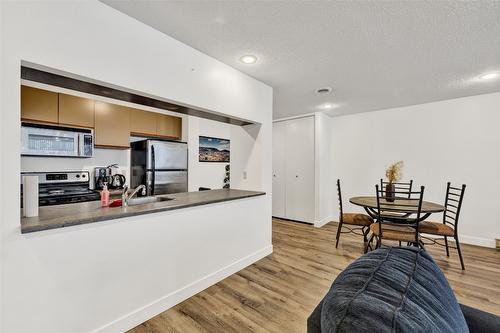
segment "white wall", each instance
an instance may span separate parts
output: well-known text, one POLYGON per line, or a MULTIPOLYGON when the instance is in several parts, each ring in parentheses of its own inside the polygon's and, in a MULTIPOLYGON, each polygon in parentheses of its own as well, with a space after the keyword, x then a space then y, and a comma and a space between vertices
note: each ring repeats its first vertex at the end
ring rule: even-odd
POLYGON ((254 125, 238 126, 195 117, 189 117, 188 139, 189 147, 189 191, 196 191, 201 187, 208 187, 214 189, 222 188, 225 175, 225 168, 228 163, 199 162, 198 154, 199 150, 199 136, 211 136, 230 140, 230 182, 231 188, 238 189, 249 189, 258 190, 261 188, 259 182, 263 177, 262 170, 260 165, 263 157, 262 150, 269 147, 262 147, 259 138, 261 134, 261 125, 258 124, 254 125))
POLYGON ((219 189, 223 187, 223 182, 225 175, 225 166, 229 163, 199 162, 199 136, 208 136, 222 138, 231 140, 230 144, 231 156, 232 157, 236 143, 231 137, 231 128, 233 125, 200 118, 192 118, 189 122, 189 136, 188 140, 189 144, 189 167, 189 191, 196 191, 201 187, 206 187, 214 189, 219 189))
POLYGON ((0 139, 2 154, 0 228, 2 245, 2 287, 1 308, 3 332, 55 332, 124 331, 271 252, 271 145, 272 89, 265 85, 97 1, 81 2, 2 2, 2 86, 0 139), (20 151, 20 65, 22 60, 38 64, 189 105, 261 123, 231 130, 231 139, 238 135, 248 154, 237 156, 233 163, 243 170, 248 170, 248 179, 237 175, 233 178, 239 185, 268 192, 265 196, 207 206, 98 223, 24 235, 20 234, 19 193, 20 151))
POLYGON ((334 211, 333 207, 336 199, 335 180, 332 172, 334 155, 331 153, 332 131, 332 126, 333 118, 323 113, 315 113, 315 190, 316 196, 315 226, 319 227, 337 218, 333 216, 334 211))
MULTIPOLYGON (((4 52, 3 47, 3 19, 0 22, 0 102, 3 100, 3 86, 5 78, 3 74, 3 56, 4 52)), ((4 298, 3 291, 4 287, 3 278, 3 264, 4 242, 2 237, 0 237, 0 309, 2 308, 2 301, 4 298)), ((3 108, 1 102, 0 103, 0 129, 4 121, 3 112, 3 108)), ((0 156, 4 156, 3 153, 3 135, 0 135, 0 156)), ((0 164, 0 187, 3 183, 2 179, 3 169, 3 160, 0 164)), ((0 332, 3 326, 3 311, 0 310, 0 332)), ((0 1, 0 18, 3 18, 3 3, 4 2, 0 1)), ((3 202, 3 191, 0 191, 0 202, 3 202)), ((0 224, 2 221, 2 214, 0 211, 0 224)), ((0 236, 1 236, 1 226, 0 228, 0 236)))
MULTIPOLYGON (((272 123, 270 120, 269 124, 254 124, 242 126, 231 126, 231 138, 237 145, 232 145, 231 160, 231 188, 240 189, 258 190, 261 189, 261 179, 266 179, 269 192, 272 187, 271 170, 272 162, 272 134, 264 130, 265 128, 272 129, 272 123)), ((269 201, 269 210, 271 210, 271 201, 269 201)))
MULTIPOLYGON (((374 195, 374 185, 384 176, 386 167, 394 161, 401 160, 405 161, 404 178, 414 180, 416 186, 425 185, 425 199, 437 202, 444 202, 446 181, 450 181, 456 185, 467 184, 459 226, 459 234, 463 243, 494 247, 494 238, 500 236, 500 217, 495 213, 500 199, 500 156, 498 152, 500 145, 500 132, 498 128, 500 121, 500 92, 451 100, 333 118, 331 153, 333 157, 333 176, 343 181, 343 197, 345 201, 345 210, 353 210, 357 208, 347 203, 349 197, 360 195, 374 195)), ((440 221, 442 215, 437 215, 430 218, 440 221)), ((339 212, 335 204, 334 209, 339 212)))

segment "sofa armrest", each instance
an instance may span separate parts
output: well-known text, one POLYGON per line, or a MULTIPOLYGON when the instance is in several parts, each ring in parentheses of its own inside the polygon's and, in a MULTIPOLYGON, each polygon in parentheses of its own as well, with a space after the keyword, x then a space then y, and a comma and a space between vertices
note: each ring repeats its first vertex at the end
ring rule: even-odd
POLYGON ((307 320, 307 333, 321 333, 321 315, 323 303, 323 299, 316 307, 307 320))
POLYGON ((461 304, 460 305, 461 309, 467 323, 470 332, 477 333, 490 333, 500 332, 500 317, 490 313, 482 311, 478 309, 474 308, 461 304))

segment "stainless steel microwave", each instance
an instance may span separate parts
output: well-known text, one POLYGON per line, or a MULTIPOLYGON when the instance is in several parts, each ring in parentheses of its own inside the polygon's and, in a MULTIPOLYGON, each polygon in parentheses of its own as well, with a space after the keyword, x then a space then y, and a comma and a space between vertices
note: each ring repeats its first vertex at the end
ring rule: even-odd
POLYGON ((90 129, 68 128, 25 123, 22 123, 21 134, 21 155, 46 156, 71 157, 92 157, 94 152, 94 146, 93 131, 90 129))

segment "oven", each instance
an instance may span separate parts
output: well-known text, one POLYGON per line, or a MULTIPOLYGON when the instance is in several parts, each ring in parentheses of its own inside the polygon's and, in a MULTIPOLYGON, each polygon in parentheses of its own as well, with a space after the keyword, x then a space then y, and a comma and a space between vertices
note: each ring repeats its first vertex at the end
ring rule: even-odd
POLYGON ((21 200, 23 195, 22 176, 34 176, 38 177, 39 191, 39 206, 43 206, 65 204, 92 201, 96 201, 100 199, 100 195, 99 191, 90 189, 90 173, 87 171, 76 171, 72 172, 31 172, 21 173, 21 200))

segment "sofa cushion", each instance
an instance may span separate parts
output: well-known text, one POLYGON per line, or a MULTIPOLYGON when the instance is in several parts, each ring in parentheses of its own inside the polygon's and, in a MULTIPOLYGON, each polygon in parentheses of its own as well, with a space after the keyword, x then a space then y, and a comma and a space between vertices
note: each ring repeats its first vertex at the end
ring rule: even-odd
POLYGON ((475 308, 460 304, 461 309, 467 323, 468 327, 471 332, 480 333, 496 333, 500 332, 500 316, 495 315, 491 313, 485 312, 475 308))
POLYGON ((321 333, 321 313, 323 304, 322 300, 316 307, 307 320, 307 333, 321 333))
POLYGON ((424 250, 413 247, 391 247, 369 252, 352 263, 337 277, 323 301, 321 317, 321 332, 464 332, 468 332, 468 328, 458 303, 444 275, 432 259, 424 250))

